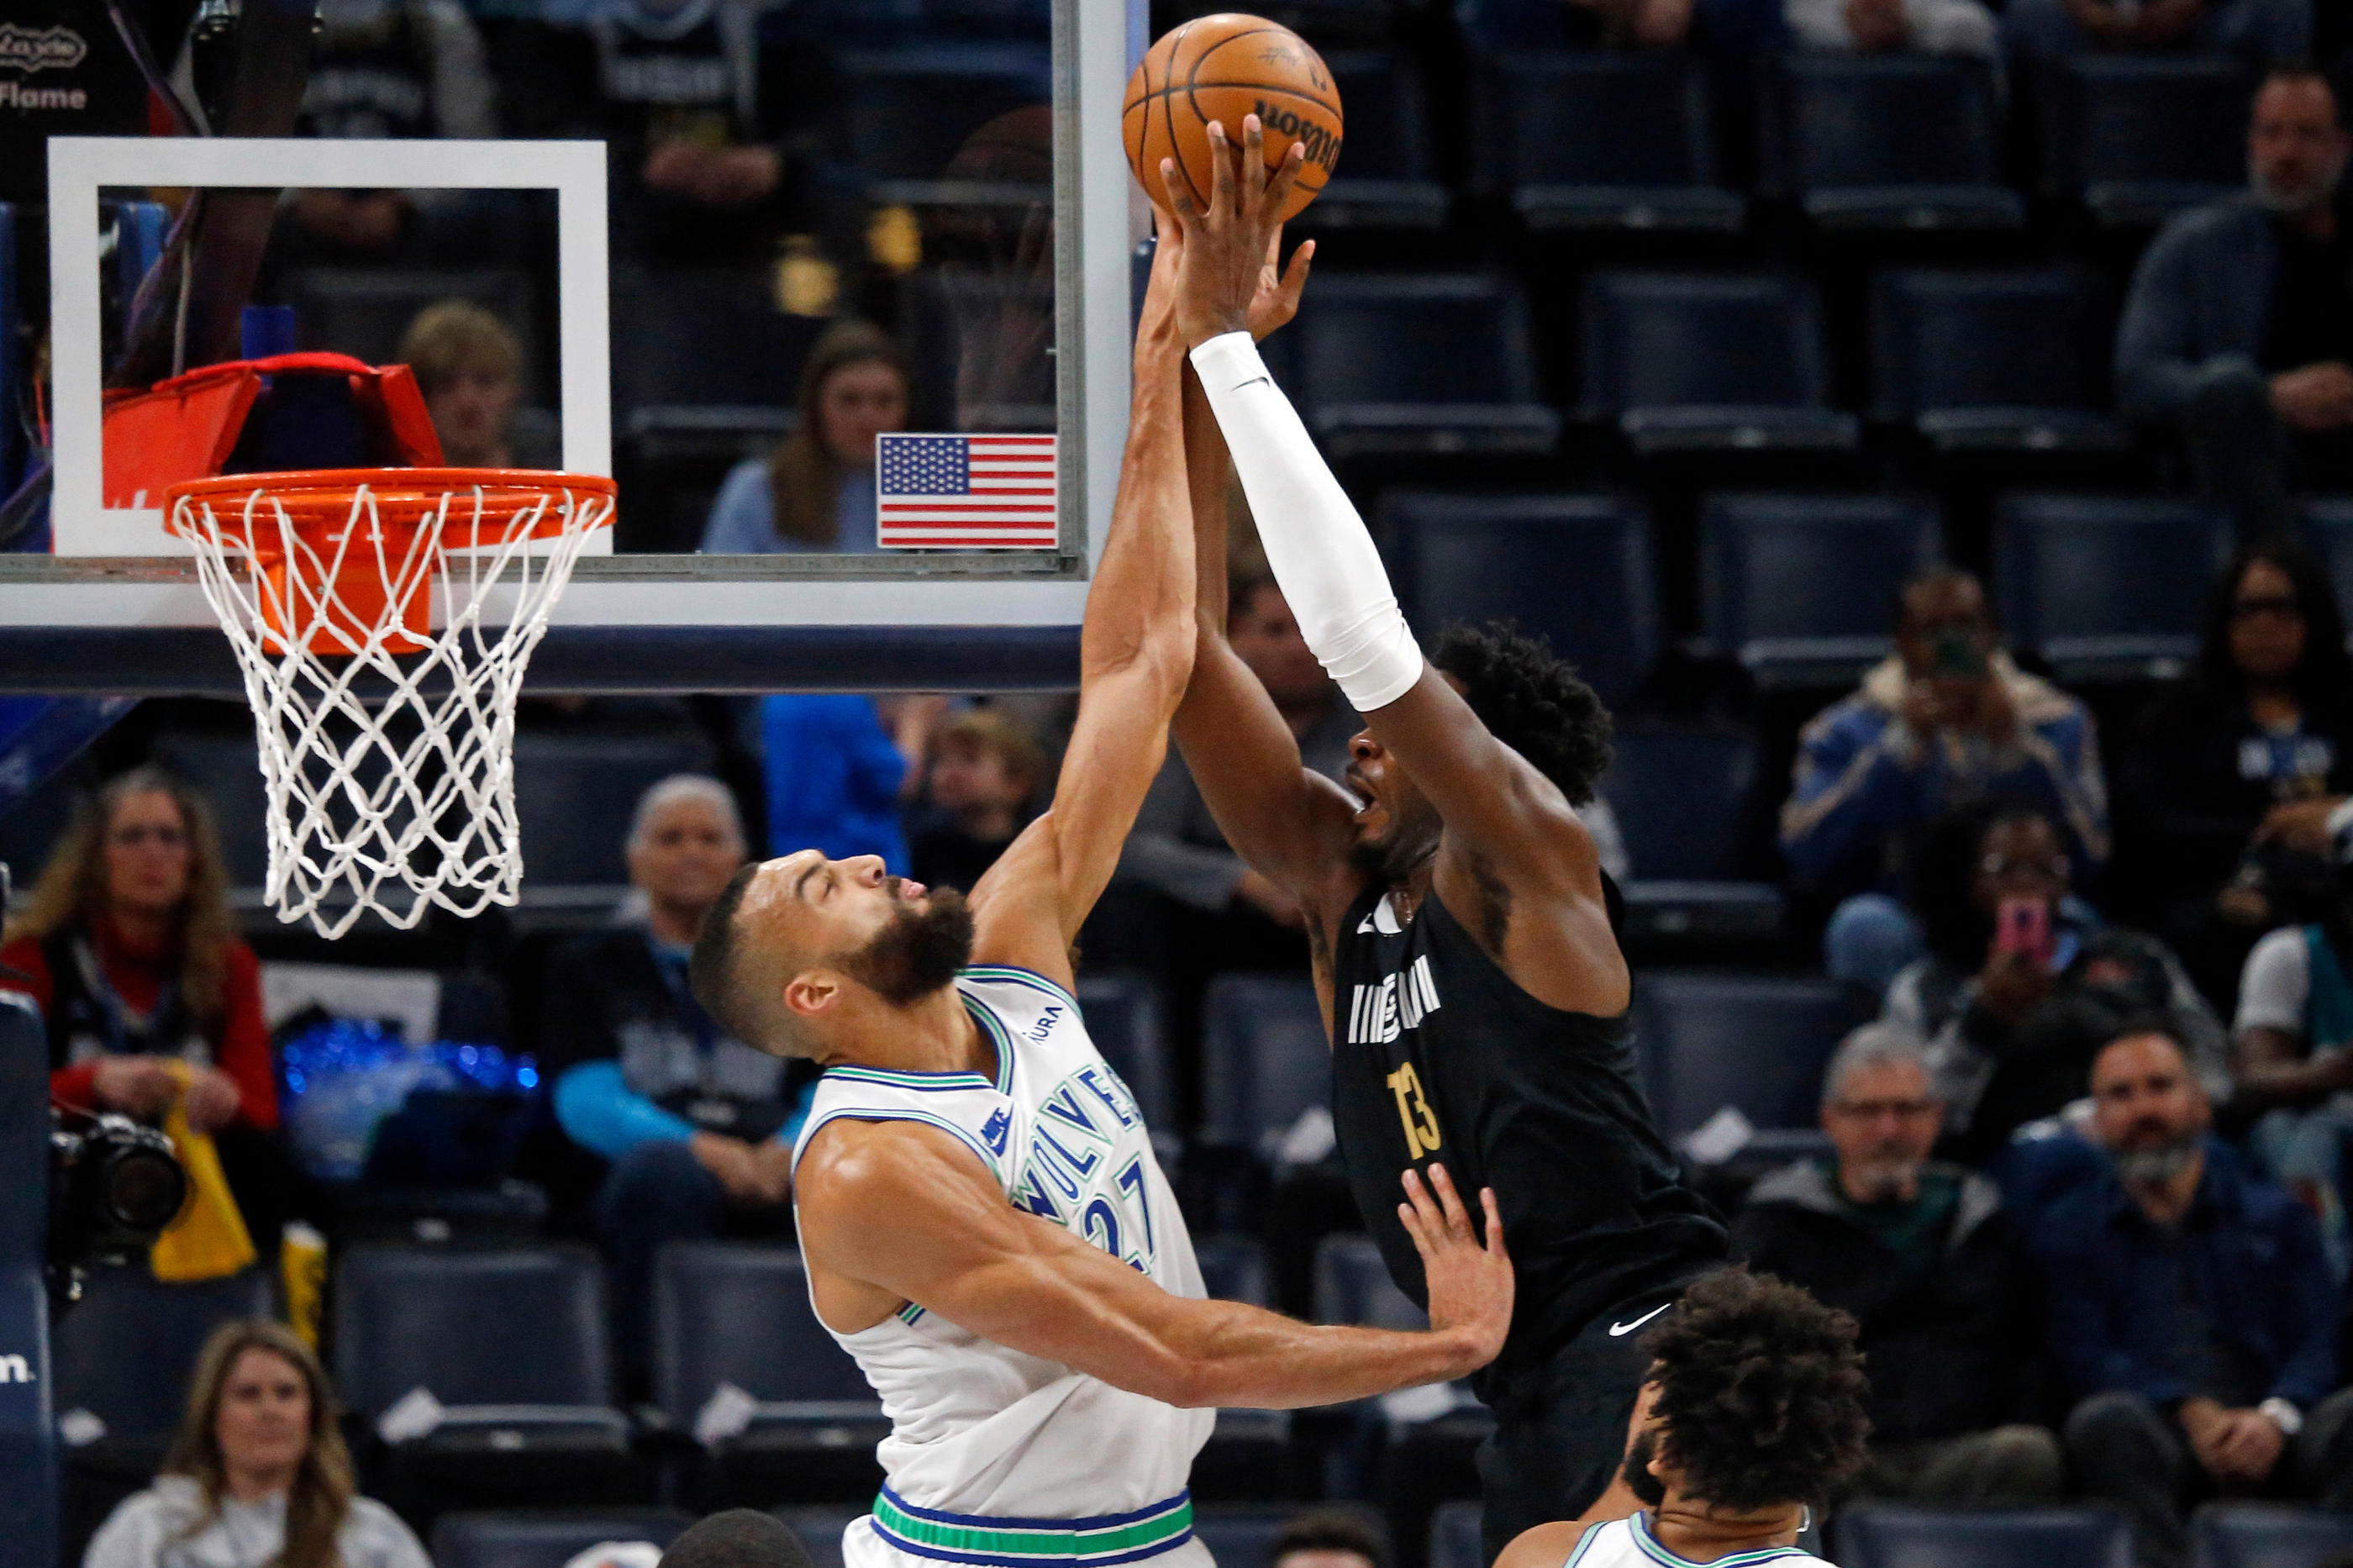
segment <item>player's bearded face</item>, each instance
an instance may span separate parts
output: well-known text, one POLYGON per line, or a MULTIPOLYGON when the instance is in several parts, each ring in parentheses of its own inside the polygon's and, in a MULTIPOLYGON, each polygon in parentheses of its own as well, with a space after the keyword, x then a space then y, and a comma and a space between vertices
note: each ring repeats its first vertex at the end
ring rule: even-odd
POLYGON ((883 884, 894 910, 883 928, 863 946, 840 961, 840 968, 894 1006, 904 1006, 949 984, 970 960, 974 931, 972 917, 964 894, 952 888, 934 889, 921 905, 902 900, 899 878, 891 877, 883 884))
POLYGON ((1656 1428, 1647 1428, 1637 1434, 1629 1449, 1622 1470, 1622 1476, 1630 1488, 1647 1507, 1662 1506, 1666 1494, 1664 1484, 1649 1468, 1657 1453, 1656 1428))

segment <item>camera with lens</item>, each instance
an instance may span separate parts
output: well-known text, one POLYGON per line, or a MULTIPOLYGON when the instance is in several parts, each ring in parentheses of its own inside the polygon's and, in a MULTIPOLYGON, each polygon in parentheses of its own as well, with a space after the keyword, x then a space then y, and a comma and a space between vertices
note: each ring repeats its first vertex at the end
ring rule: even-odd
POLYGON ((189 1195, 189 1181, 169 1139, 160 1131, 111 1112, 69 1119, 53 1106, 49 1151, 50 1198, 48 1263, 54 1287, 65 1301, 77 1297, 76 1276, 82 1264, 115 1262, 140 1256, 179 1215, 189 1195))

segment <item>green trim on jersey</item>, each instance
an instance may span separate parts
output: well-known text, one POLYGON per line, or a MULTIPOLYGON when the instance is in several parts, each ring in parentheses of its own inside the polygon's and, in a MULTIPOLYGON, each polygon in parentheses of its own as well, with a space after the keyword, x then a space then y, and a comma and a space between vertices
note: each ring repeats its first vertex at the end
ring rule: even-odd
POLYGON ((1740 1568, 1784 1558, 1806 1558, 1810 1555, 1796 1546, 1778 1547, 1729 1554, 1704 1565, 1683 1558, 1661 1545, 1650 1532, 1647 1510, 1638 1510, 1629 1518, 1630 1535, 1636 1545, 1644 1554, 1665 1568, 1740 1568))
POLYGON ((996 1086, 985 1076, 976 1072, 956 1071, 942 1072, 913 1072, 851 1065, 841 1065, 823 1069, 826 1078, 925 1090, 961 1089, 994 1089, 996 1086))
POLYGON ((886 1489, 871 1506, 875 1523, 891 1533, 916 1544, 953 1552, 1050 1563, 1130 1557, 1181 1542, 1193 1530, 1193 1509, 1188 1496, 1175 1500, 1165 1511, 1134 1521, 1091 1529, 1063 1529, 1018 1526, 1011 1522, 951 1523, 917 1517, 901 1507, 886 1489))
POLYGON ((998 1063, 997 1081, 993 1085, 973 1074, 984 1087, 993 1087, 999 1094, 1010 1095, 1014 1070, 1015 1050, 1012 1033, 984 1000, 967 992, 961 994, 968 1013, 980 1026, 991 1040, 998 1063))
POLYGON ((963 977, 987 984, 1014 984, 1039 990, 1062 1002, 1076 1015, 1081 1006, 1074 995, 1046 977, 1032 971, 1008 966, 972 966, 962 972, 963 977))

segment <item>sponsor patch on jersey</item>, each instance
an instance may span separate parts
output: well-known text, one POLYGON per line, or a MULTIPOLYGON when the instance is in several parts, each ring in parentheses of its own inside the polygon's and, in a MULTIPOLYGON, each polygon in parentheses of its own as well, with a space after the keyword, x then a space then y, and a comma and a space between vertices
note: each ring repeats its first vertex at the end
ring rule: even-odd
POLYGON ((1347 1039, 1352 1044, 1385 1045, 1396 1041, 1403 1030, 1418 1027, 1424 1017, 1442 1005, 1433 978, 1428 953, 1423 953, 1407 970, 1386 976, 1377 985, 1357 984, 1352 988, 1347 1039))

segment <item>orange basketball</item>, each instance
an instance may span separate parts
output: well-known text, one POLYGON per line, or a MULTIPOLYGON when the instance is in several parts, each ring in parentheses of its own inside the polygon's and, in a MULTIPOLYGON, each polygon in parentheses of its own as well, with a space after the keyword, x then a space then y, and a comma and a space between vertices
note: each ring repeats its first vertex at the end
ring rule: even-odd
POLYGON ((1214 178, 1207 125, 1218 121, 1239 149, 1244 115, 1256 112, 1264 127, 1264 153, 1270 169, 1278 167, 1294 140, 1304 145, 1304 163, 1282 214, 1292 218, 1318 195, 1337 164, 1343 139, 1342 104, 1330 73, 1316 52, 1289 29, 1255 16, 1219 13, 1180 25, 1154 44, 1131 79, 1124 105, 1124 138, 1132 168, 1155 201, 1162 199, 1161 160, 1175 159, 1179 181, 1197 203, 1206 205, 1214 178))

